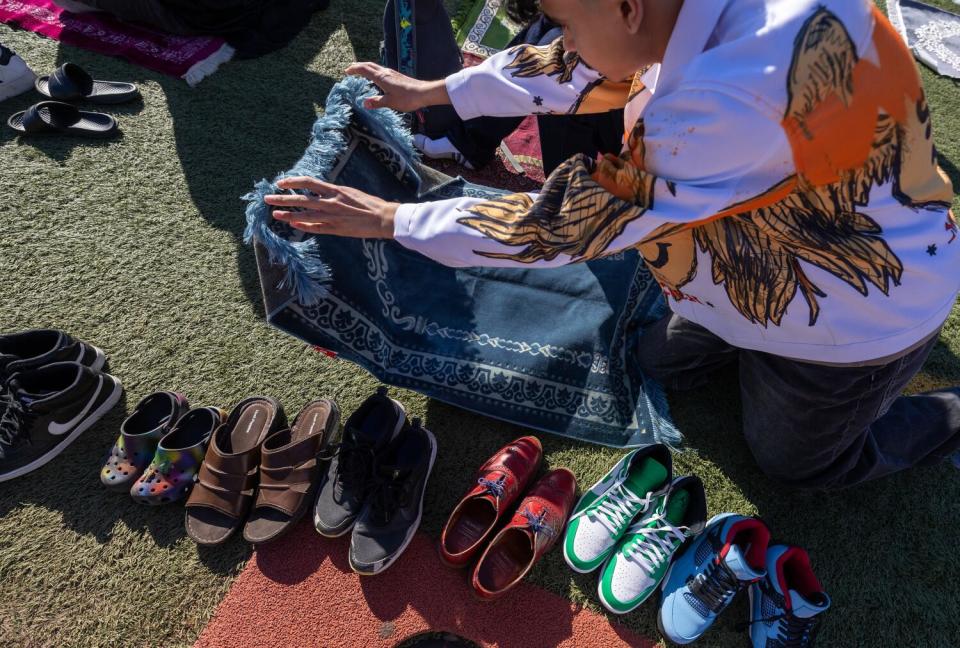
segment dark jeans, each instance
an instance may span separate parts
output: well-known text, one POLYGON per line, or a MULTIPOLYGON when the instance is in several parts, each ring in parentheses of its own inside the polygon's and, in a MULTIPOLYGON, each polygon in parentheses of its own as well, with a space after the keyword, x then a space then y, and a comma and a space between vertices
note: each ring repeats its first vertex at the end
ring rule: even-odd
POLYGON ((803 362, 731 346, 702 327, 672 313, 645 329, 640 361, 642 369, 669 389, 688 390, 704 385, 713 371, 738 361, 745 438, 759 466, 770 477, 786 485, 799 488, 840 489, 915 466, 932 465, 942 461, 960 448, 960 387, 910 396, 901 395, 902 390, 921 368, 936 342, 936 337, 910 353, 885 365, 858 367, 833 367, 803 362))

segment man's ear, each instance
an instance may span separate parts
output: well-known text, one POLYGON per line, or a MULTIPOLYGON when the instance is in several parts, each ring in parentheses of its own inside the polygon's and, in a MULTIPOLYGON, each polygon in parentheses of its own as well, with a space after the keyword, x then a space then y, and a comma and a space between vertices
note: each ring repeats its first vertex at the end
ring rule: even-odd
POLYGON ((619 0, 619 11, 626 28, 630 34, 636 34, 639 30, 644 18, 644 6, 645 0, 619 0))

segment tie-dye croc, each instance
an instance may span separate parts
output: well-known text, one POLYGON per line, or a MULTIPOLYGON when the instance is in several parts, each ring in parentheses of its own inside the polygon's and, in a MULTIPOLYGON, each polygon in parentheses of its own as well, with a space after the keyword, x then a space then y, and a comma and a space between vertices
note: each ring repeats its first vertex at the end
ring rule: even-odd
POLYGON ((191 410, 178 421, 172 431, 160 440, 153 459, 142 475, 129 490, 132 498, 141 504, 160 505, 183 499, 193 485, 205 455, 206 447, 211 435, 222 423, 227 414, 215 407, 204 407, 191 410))
POLYGON ((139 402, 133 412, 121 425, 121 433, 112 448, 100 472, 100 478, 103 485, 111 490, 129 492, 131 486, 141 475, 154 456, 159 441, 172 430, 179 418, 189 410, 189 404, 183 395, 172 392, 158 392, 149 395, 139 402))

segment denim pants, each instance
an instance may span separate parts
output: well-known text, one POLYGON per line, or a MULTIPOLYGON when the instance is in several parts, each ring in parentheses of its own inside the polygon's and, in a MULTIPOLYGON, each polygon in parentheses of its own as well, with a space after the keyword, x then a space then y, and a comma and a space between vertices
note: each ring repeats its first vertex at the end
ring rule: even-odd
POLYGON ((795 488, 838 489, 854 485, 915 466, 938 464, 960 448, 960 387, 907 396, 900 393, 922 366, 937 341, 937 336, 911 352, 885 365, 855 367, 818 365, 731 346, 701 326, 671 313, 645 329, 639 360, 641 370, 670 389, 689 390, 705 384, 713 371, 738 361, 745 438, 760 468, 774 480, 795 488))

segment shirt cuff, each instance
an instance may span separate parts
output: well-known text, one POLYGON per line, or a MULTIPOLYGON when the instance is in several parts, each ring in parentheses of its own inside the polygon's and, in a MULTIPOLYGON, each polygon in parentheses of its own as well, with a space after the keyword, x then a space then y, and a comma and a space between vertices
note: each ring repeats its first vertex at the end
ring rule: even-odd
POLYGON ((396 211, 394 217, 394 239, 405 247, 410 247, 406 242, 410 239, 413 229, 413 225, 417 209, 419 205, 415 203, 406 203, 399 206, 396 211))
POLYGON ((452 105, 458 115, 462 120, 466 120, 482 116, 484 115, 475 104, 468 87, 471 74, 471 68, 466 68, 445 78, 445 83, 446 89, 452 105))

